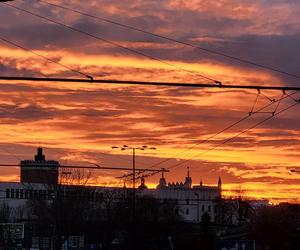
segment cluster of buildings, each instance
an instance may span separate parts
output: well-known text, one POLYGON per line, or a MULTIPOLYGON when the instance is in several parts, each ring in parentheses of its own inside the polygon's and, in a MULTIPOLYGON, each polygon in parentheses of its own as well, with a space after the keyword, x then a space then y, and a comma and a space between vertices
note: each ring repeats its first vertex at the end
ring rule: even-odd
MULTIPOLYGON (((203 185, 202 181, 199 185, 192 185, 192 178, 188 170, 184 182, 168 183, 163 174, 163 172, 156 189, 148 189, 143 178, 141 184, 136 190, 136 195, 143 197, 145 196, 154 198, 160 201, 169 200, 176 204, 176 211, 184 221, 191 223, 197 223, 201 222, 203 215, 208 214, 213 222, 218 221, 218 205, 221 199, 222 187, 221 177, 218 180, 217 185, 213 186, 203 185)), ((42 148, 38 148, 34 160, 24 160, 20 162, 20 182, 0 182, 0 205, 7 205, 13 210, 9 215, 14 222, 14 218, 24 217, 24 209, 28 200, 37 199, 52 200, 54 195, 49 186, 60 186, 59 181, 59 171, 60 165, 58 161, 52 160, 47 160, 44 154, 42 148)), ((114 187, 106 187, 95 186, 86 188, 92 189, 90 199, 96 201, 104 198, 106 192, 116 191, 116 195, 123 193, 124 188, 114 187)), ((0 226, 5 227, 8 223, 0 223, 0 226)), ((19 228, 22 232, 22 225, 18 224, 19 228)), ((22 237, 22 233, 19 233, 19 237, 22 237)))
MULTIPOLYGON (((171 200, 176 202, 180 214, 183 220, 190 222, 200 222, 203 214, 208 213, 214 222, 216 215, 216 199, 221 198, 222 186, 220 177, 216 186, 207 186, 202 184, 193 186, 191 177, 188 169, 187 174, 184 182, 167 183, 166 179, 163 174, 160 179, 156 189, 148 189, 143 178, 136 192, 137 196, 149 196, 161 200, 171 200)), ((59 169, 60 165, 58 161, 52 160, 47 161, 42 148, 38 148, 34 160, 22 160, 20 163, 20 182, 0 182, 0 198, 2 203, 5 202, 10 206, 16 209, 20 206, 24 205, 27 200, 40 198, 51 199, 52 194, 46 186, 59 184, 59 169)), ((94 195, 101 198, 105 192, 113 189, 120 190, 120 187, 105 187, 96 186, 88 188, 94 189, 94 195)))

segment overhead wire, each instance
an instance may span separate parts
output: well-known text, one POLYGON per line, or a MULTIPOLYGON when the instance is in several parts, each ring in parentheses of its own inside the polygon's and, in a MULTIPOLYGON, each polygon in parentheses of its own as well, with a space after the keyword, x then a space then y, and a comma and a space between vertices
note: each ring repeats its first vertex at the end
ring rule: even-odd
MULTIPOLYGON (((296 102, 295 103, 275 113, 261 121, 246 129, 240 132, 233 136, 226 139, 222 142, 217 145, 216 146, 202 152, 190 158, 173 165, 163 168, 167 170, 173 169, 181 165, 191 161, 197 158, 202 155, 203 155, 229 142, 243 134, 260 125, 265 122, 286 111, 300 103, 300 100, 298 99, 292 99, 296 102)), ((295 94, 299 92, 297 91, 296 91, 279 99, 280 103, 283 99, 290 97, 295 94)), ((140 177, 136 177, 136 179, 139 179, 145 177, 149 177, 154 175, 158 173, 153 173, 151 174, 147 174, 140 177)), ((279 107, 276 107, 276 111, 277 109, 279 107)), ((270 103, 269 105, 266 106, 270 106, 270 103)), ((265 108, 267 107, 262 107, 265 108)), ((169 158, 172 159, 174 158, 169 158)))
POLYGON ((300 76, 292 73, 287 72, 277 68, 265 65, 259 63, 235 56, 234 56, 221 52, 211 49, 206 48, 201 46, 195 45, 191 43, 174 38, 144 30, 133 26, 131 25, 123 24, 114 20, 97 16, 78 10, 68 7, 57 4, 52 3, 44 0, 35 0, 37 1, 46 4, 51 5, 55 7, 67 10, 82 15, 99 20, 112 24, 128 29, 130 29, 136 31, 156 37, 186 46, 211 54, 217 55, 246 64, 247 64, 261 68, 278 73, 286 75, 290 77, 297 78, 299 80, 300 76))
POLYGON ((79 74, 89 79, 93 79, 93 77, 84 73, 80 71, 70 67, 66 65, 49 58, 43 55, 25 47, 12 41, 7 39, 2 36, 0 36, 0 40, 6 43, 14 46, 28 52, 41 58, 50 62, 58 65, 67 69, 71 71, 79 74))
POLYGON ((197 155, 185 160, 185 161, 179 163, 171 166, 165 169, 172 169, 183 164, 195 159, 202 155, 215 149, 229 142, 243 134, 260 125, 275 117, 284 112, 299 104, 300 104, 300 100, 297 100, 295 103, 275 113, 275 114, 268 117, 250 127, 240 132, 233 136, 226 139, 225 140, 214 147, 207 150, 198 154, 197 155))
POLYGON ((153 60, 157 61, 161 63, 185 72, 191 74, 195 75, 204 79, 211 81, 216 84, 222 84, 221 82, 217 80, 212 78, 190 70, 188 70, 179 66, 166 61, 161 59, 160 58, 149 55, 139 50, 127 47, 118 43, 114 41, 109 40, 99 36, 100 35, 94 35, 90 33, 74 27, 58 21, 52 19, 33 12, 14 5, 7 3, 1 3, 12 8, 42 19, 60 26, 70 30, 90 37, 97 40, 113 45, 114 47, 118 47, 124 50, 126 50, 130 52, 147 58, 153 60))
MULTIPOLYGON (((93 35, 84 31, 78 29, 67 25, 50 19, 24 9, 5 3, 4 4, 6 5, 14 8, 28 13, 37 17, 42 18, 45 20, 52 22, 65 27, 74 31, 84 34, 109 43, 113 45, 130 51, 141 55, 145 56, 154 60, 157 60, 164 63, 169 65, 173 67, 176 67, 181 70, 182 70, 186 71, 190 73, 194 73, 195 72, 184 70, 186 69, 178 68, 178 67, 168 63, 160 59, 147 55, 144 53, 124 46, 109 40, 104 39, 98 36, 93 35)), ((215 80, 211 78, 208 78, 202 75, 199 75, 202 77, 215 82, 216 83, 220 84, 220 82, 215 80)), ((286 72, 278 71, 278 72, 287 74, 286 72)))
MULTIPOLYGON (((177 156, 182 154, 186 152, 191 149, 192 149, 201 144, 203 144, 214 138, 224 132, 230 129, 235 126, 251 117, 252 114, 257 113, 273 105, 275 103, 273 102, 272 102, 268 104, 255 111, 253 111, 254 107, 254 105, 251 110, 252 110, 249 114, 243 117, 237 121, 231 124, 218 132, 207 138, 198 143, 195 144, 180 152, 175 154, 170 157, 152 165, 151 166, 151 167, 155 167, 163 163, 165 163, 177 156)), ((282 100, 291 96, 297 93, 297 91, 290 94, 288 94, 275 101, 279 103, 282 100)), ((257 103, 257 99, 259 98, 256 97, 255 101, 255 105, 257 103)))

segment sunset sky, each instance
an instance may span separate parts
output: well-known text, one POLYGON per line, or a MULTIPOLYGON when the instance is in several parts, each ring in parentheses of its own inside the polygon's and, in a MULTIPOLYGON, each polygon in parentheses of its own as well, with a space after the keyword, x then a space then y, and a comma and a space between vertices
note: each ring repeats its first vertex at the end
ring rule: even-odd
MULTIPOLYGON (((257 96, 257 90, 199 89, 168 87, 64 83, 14 82, 0 81, 0 162, 14 164, 23 159, 32 159, 38 145, 44 147, 47 158, 59 160, 63 164, 80 164, 90 166, 92 162, 107 167, 131 167, 131 156, 129 151, 112 150, 110 146, 130 145, 134 146, 147 145, 158 149, 138 152, 137 167, 170 168, 171 172, 166 174, 167 181, 184 181, 188 165, 195 185, 202 180, 204 184, 215 185, 220 175, 225 189, 229 190, 241 187, 249 197, 266 198, 276 201, 299 202, 300 175, 290 173, 290 169, 299 169, 300 129, 300 104, 286 111, 233 140, 212 150, 217 145, 268 117, 269 113, 256 114, 210 140, 205 140, 249 114, 257 96)), ((7 3, 33 12, 158 59, 167 63, 160 62, 64 28, 0 3, 0 38, 6 39, 67 66, 99 79, 212 83, 198 74, 218 80, 225 84, 289 86, 300 86, 299 79, 242 63, 159 38, 94 19, 33 0, 16 0, 7 3)), ((199 0, 166 0, 154 1, 136 0, 48 1, 103 18, 106 18, 147 31, 173 38, 219 52, 248 60, 300 76, 300 1, 290 0, 221 0, 217 1, 199 0)), ((82 76, 0 40, 0 76, 81 77, 82 76)), ((122 185, 121 180, 114 178, 127 172, 94 171, 90 184, 105 185, 122 185)), ((270 103, 269 99, 282 97, 282 91, 262 91, 254 108, 256 110, 270 103)), ((19 181, 19 168, 1 168, 1 181, 19 181)), ((277 112, 296 102, 291 98, 285 98, 279 105, 277 112)), ((145 180, 150 187, 154 187, 161 176, 156 175, 145 180)), ((273 112, 276 108, 276 103, 262 111, 273 112)), ((296 93, 292 98, 299 99, 300 95, 296 93)))

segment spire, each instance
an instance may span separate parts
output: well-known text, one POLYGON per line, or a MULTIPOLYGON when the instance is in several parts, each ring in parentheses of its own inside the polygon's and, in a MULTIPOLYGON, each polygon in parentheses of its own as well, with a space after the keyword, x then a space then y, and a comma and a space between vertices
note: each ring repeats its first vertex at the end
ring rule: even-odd
POLYGON ((142 177, 140 186, 137 188, 142 189, 147 189, 147 186, 145 185, 145 181, 144 177, 142 177))
POLYGON ((203 183, 201 179, 200 184, 200 186, 203 186, 203 183))
POLYGON ((184 184, 185 188, 191 188, 192 186, 192 178, 190 176, 189 167, 187 167, 187 177, 185 179, 185 183, 184 184))
POLYGON ((218 182, 218 188, 221 189, 222 188, 222 184, 221 177, 219 177, 218 182))
POLYGON ((158 189, 163 188, 167 187, 166 179, 164 177, 164 173, 162 170, 162 174, 161 177, 159 181, 159 185, 158 183, 157 188, 160 188, 158 189))

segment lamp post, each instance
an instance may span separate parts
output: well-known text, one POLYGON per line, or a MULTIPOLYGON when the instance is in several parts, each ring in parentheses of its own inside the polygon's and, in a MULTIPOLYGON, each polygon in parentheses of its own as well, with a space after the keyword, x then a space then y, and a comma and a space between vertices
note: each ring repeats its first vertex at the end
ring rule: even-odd
POLYGON ((113 146, 112 145, 112 149, 119 149, 122 151, 128 150, 132 150, 132 169, 133 181, 132 186, 133 192, 132 190, 133 196, 133 215, 134 217, 135 207, 135 182, 136 178, 135 178, 136 160, 136 150, 143 150, 141 151, 148 150, 156 150, 156 148, 154 147, 148 147, 147 145, 135 147, 126 145, 121 146, 123 147, 113 146))
POLYGON ((126 145, 121 146, 123 147, 112 146, 112 149, 119 149, 123 151, 128 150, 132 150, 132 168, 133 182, 132 184, 133 192, 135 192, 135 176, 136 162, 135 155, 136 150, 143 150, 141 151, 148 150, 156 150, 156 148, 154 147, 149 147, 145 145, 144 146, 134 147, 126 145))
MULTIPOLYGON (((133 235, 135 235, 134 231, 135 225, 135 202, 136 198, 135 181, 135 175, 136 163, 135 154, 136 150, 143 150, 141 151, 148 150, 156 150, 156 148, 154 147, 149 147, 145 145, 144 146, 134 147, 126 145, 121 146, 123 147, 112 146, 112 149, 119 149, 122 151, 128 150, 132 150, 132 174, 133 176, 132 181, 133 179, 132 188, 132 225, 133 235)), ((133 241, 133 249, 135 249, 135 244, 133 241)))

